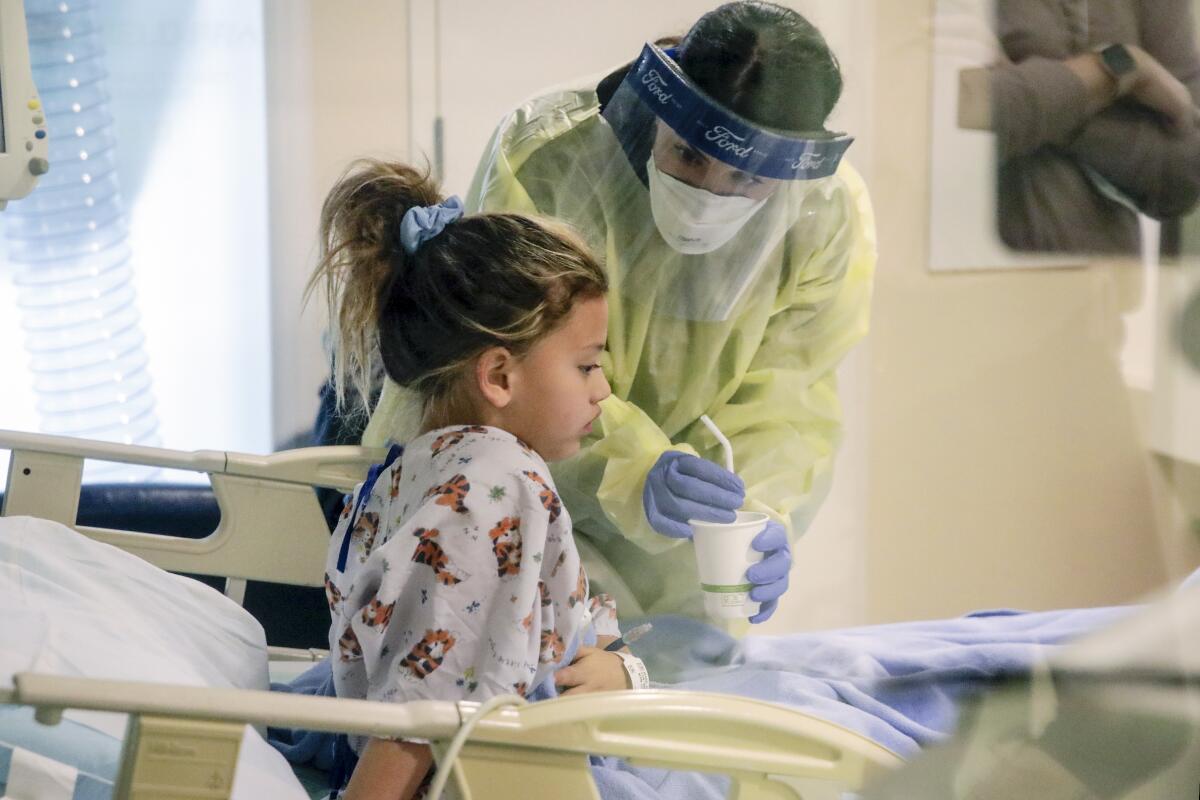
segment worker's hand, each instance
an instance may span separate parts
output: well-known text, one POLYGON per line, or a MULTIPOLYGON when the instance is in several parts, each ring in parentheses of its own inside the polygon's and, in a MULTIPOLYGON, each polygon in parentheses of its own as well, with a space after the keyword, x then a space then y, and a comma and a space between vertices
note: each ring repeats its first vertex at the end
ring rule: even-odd
POLYGON ((558 670, 555 674, 555 683, 563 694, 619 690, 631 688, 621 657, 614 653, 595 647, 581 646, 570 666, 558 670))
POLYGON ((792 564, 791 549, 784 526, 773 519, 752 541, 751 546, 754 550, 765 553, 763 560, 747 569, 747 579, 754 585, 749 594, 750 599, 760 603, 760 611, 748 620, 753 624, 764 622, 771 617, 778 605, 778 599, 788 590, 790 569, 792 564))
POLYGON ((745 497, 744 484, 738 476, 709 461, 678 451, 666 451, 659 458, 647 476, 643 492, 643 505, 648 522, 658 533, 674 538, 692 538, 688 520, 697 519, 715 522, 732 523, 736 518, 735 511, 743 505, 745 497))
POLYGON ((1179 135, 1197 127, 1200 118, 1187 87, 1149 53, 1134 45, 1126 45, 1137 66, 1137 75, 1125 97, 1162 114, 1167 129, 1179 135))

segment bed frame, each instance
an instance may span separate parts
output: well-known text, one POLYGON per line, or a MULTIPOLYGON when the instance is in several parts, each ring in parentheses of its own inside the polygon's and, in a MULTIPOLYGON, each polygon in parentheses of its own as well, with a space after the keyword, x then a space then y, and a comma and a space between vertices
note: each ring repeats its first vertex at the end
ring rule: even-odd
MULTIPOLYGON (((0 448, 13 452, 1 516, 29 515, 61 522, 84 535, 126 549, 167 570, 227 577, 226 593, 240 602, 246 580, 262 580, 320 587, 330 534, 312 489, 313 485, 350 491, 383 451, 354 447, 309 448, 262 456, 214 451, 185 452, 0 430, 0 448), (207 473, 221 512, 221 522, 209 537, 196 540, 75 525, 83 467, 86 458, 207 473), (278 558, 277 537, 286 535, 288 560, 278 558)), ((546 797, 599 798, 588 765, 588 754, 617 756, 639 766, 724 773, 732 778, 729 796, 735 800, 817 800, 859 790, 875 776, 902 763, 897 755, 859 734, 796 710, 734 696, 667 690, 582 695, 494 710, 474 729, 456 762, 446 796, 500 800, 546 797)), ((246 723, 379 736, 428 738, 440 762, 451 737, 478 707, 477 703, 427 701, 399 704, 224 689, 142 684, 22 673, 11 690, 0 688, 0 702, 35 706, 38 720, 55 725, 65 708, 116 711, 131 715, 114 798, 228 798, 241 737, 246 723)), ((324 652, 271 648, 271 659, 318 660, 324 652)))

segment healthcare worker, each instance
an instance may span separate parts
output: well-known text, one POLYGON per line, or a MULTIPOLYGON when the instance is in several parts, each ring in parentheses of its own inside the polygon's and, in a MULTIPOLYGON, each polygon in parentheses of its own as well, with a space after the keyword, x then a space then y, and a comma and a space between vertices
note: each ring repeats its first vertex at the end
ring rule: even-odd
MULTIPOLYGON (((606 261, 611 287, 608 350, 602 362, 613 392, 581 454, 554 469, 555 480, 575 522, 576 538, 594 589, 611 593, 630 614, 704 613, 687 519, 732 521, 735 509, 767 511, 775 520, 753 545, 767 555, 749 574, 752 598, 763 602, 752 623, 768 619, 788 584, 792 539, 805 531, 827 492, 841 423, 834 368, 866 331, 875 252, 872 212, 862 180, 841 158, 852 139, 823 127, 841 92, 840 68, 818 30, 793 10, 761 1, 723 5, 700 19, 673 50, 647 44, 637 61, 593 85, 547 94, 519 107, 502 121, 481 161, 466 204, 473 210, 513 211, 557 217, 575 225, 606 261), (698 419, 706 412, 732 443, 736 475, 725 471, 719 444, 698 419)), ((387 383, 364 438, 366 444, 406 440, 420 414, 402 388, 387 383)))

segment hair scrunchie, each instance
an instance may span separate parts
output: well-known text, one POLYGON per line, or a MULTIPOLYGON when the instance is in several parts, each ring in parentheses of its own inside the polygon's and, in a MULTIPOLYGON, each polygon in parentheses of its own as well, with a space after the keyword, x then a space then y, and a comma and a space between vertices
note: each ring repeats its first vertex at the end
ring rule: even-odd
POLYGON ((464 207, 461 199, 455 195, 436 205, 410 208, 403 216, 400 229, 400 242, 406 253, 411 255, 424 243, 440 234, 450 222, 460 219, 464 214, 464 207))

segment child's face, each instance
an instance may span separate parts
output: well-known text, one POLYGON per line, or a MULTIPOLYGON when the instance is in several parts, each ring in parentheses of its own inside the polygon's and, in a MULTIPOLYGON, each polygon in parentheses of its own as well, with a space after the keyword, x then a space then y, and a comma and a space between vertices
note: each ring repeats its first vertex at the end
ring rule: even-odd
POLYGON ((591 424, 600 413, 598 404, 612 392, 599 364, 607 334, 608 308, 604 297, 577 301, 564 323, 534 346, 520 361, 516 371, 512 401, 504 410, 504 427, 527 443, 547 461, 564 459, 578 452, 581 439, 591 432, 591 424))

